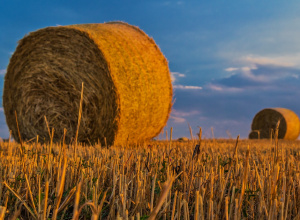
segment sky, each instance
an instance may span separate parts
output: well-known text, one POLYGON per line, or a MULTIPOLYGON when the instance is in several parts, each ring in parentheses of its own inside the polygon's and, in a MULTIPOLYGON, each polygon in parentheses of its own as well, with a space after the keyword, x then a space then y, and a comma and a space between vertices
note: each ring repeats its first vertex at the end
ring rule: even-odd
MULTIPOLYGON (((59 0, 28 1, 14 0, 0 0, 0 104, 0 137, 7 138, 9 133, 5 120, 2 104, 2 99, 4 79, 9 60, 15 50, 18 41, 30 32, 49 26, 65 25, 87 23, 101 23, 111 21, 123 21, 139 27, 155 40, 168 61, 172 79, 174 95, 173 99, 174 103, 168 122, 164 130, 169 130, 173 126, 173 138, 186 136, 190 138, 189 124, 195 136, 201 126, 204 138, 234 138, 238 135, 246 139, 251 129, 251 122, 255 114, 264 108, 281 107, 293 110, 296 114, 300 115, 300 106, 298 102, 300 95, 300 1, 296 0, 283 1, 275 0, 271 1, 263 0, 217 0, 213 1, 201 0, 182 1, 146 0, 111 1, 93 0, 86 1, 80 0, 67 1, 59 0)), ((165 134, 160 134, 159 139, 163 138, 165 134)))

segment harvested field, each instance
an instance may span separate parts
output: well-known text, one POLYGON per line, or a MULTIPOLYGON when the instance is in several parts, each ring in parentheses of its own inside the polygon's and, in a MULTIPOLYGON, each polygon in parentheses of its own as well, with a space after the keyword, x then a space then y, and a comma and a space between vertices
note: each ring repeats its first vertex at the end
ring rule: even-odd
POLYGON ((202 140, 199 148, 194 149, 198 141, 185 142, 153 141, 141 146, 129 146, 107 148, 99 146, 84 146, 78 145, 76 151, 72 145, 56 145, 52 144, 44 145, 33 143, 20 145, 16 143, 0 143, 0 206, 0 212, 7 217, 15 216, 21 219, 122 219, 155 219, 187 219, 294 219, 300 215, 300 193, 299 189, 300 141, 272 140, 239 140, 202 140))

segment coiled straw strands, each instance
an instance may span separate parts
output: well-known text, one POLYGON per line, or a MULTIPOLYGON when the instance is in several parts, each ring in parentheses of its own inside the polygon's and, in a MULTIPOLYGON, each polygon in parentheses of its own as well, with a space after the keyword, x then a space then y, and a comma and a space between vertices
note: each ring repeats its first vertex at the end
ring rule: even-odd
POLYGON ((67 129, 66 142, 70 142, 76 133, 82 81, 84 85, 82 108, 82 117, 77 141, 88 142, 96 142, 100 140, 102 144, 121 144, 129 142, 138 142, 155 137, 165 125, 171 108, 172 88, 167 61, 154 41, 138 28, 122 22, 110 22, 102 24, 88 24, 52 27, 41 29, 26 36, 20 41, 17 48, 10 61, 5 78, 3 101, 4 110, 8 126, 14 138, 19 142, 15 116, 16 110, 22 140, 27 140, 39 136, 41 141, 49 141, 49 132, 45 122, 45 115, 50 128, 55 128, 53 141, 61 141, 65 127, 67 129))

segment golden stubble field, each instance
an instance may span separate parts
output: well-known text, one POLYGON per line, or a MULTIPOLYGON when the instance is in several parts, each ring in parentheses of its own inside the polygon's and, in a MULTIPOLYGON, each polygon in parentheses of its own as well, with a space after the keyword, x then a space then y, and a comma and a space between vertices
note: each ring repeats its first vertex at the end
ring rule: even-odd
POLYGON ((137 219, 294 219, 300 217, 300 166, 299 141, 267 140, 207 140, 203 139, 199 148, 195 147, 199 140, 185 142, 163 141, 152 141, 138 146, 111 147, 53 144, 42 145, 34 142, 20 145, 14 142, 0 143, 0 214, 2 219, 137 219))

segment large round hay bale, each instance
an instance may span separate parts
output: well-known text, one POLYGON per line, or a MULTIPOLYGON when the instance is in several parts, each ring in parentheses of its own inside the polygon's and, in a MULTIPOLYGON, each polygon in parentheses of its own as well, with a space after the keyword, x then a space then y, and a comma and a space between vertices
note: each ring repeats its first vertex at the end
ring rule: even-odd
POLYGON ((49 133, 43 116, 46 116, 50 129, 55 128, 54 141, 60 141, 63 136, 63 129, 67 129, 66 141, 70 142, 76 133, 81 93, 82 81, 84 86, 81 123, 78 136, 78 141, 87 142, 107 141, 108 144, 118 144, 143 141, 155 137, 165 125, 171 110, 172 88, 168 65, 167 61, 154 41, 138 28, 122 22, 111 22, 102 24, 90 24, 50 27, 33 32, 26 36, 20 41, 16 50, 10 60, 5 78, 3 100, 3 104, 7 123, 15 140, 19 141, 15 115, 16 110, 21 138, 26 141, 39 135, 39 140, 49 140, 49 133))
POLYGON ((300 129, 300 125, 298 116, 292 111, 288 109, 282 108, 268 108, 262 110, 256 114, 252 122, 252 131, 249 136, 250 139, 254 139, 258 137, 257 130, 260 134, 260 138, 270 138, 273 130, 273 138, 276 127, 277 122, 280 121, 278 133, 278 139, 296 140, 299 135, 300 129))

